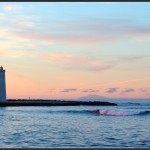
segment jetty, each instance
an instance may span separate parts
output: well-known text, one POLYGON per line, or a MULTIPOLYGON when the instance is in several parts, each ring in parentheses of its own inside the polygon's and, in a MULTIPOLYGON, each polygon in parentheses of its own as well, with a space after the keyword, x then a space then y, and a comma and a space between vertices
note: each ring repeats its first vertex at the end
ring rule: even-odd
POLYGON ((65 100, 8 100, 6 101, 0 102, 0 107, 9 106, 78 106, 82 105, 91 106, 117 106, 117 104, 115 103, 106 102, 98 101, 77 101, 67 100, 69 101, 65 100))

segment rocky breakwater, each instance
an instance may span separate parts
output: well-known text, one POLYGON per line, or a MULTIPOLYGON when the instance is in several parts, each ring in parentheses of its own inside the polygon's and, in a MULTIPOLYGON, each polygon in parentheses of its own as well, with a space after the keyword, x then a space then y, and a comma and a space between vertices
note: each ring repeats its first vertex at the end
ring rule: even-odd
POLYGON ((77 106, 82 105, 97 106, 117 106, 117 104, 115 103, 106 102, 98 101, 73 101, 57 100, 9 100, 5 102, 0 102, 0 106, 77 106))

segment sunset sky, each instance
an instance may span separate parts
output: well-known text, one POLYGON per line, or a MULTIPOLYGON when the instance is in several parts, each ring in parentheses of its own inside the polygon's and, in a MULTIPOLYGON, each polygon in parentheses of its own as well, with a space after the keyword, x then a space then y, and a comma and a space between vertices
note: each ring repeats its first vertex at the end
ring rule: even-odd
POLYGON ((35 98, 52 99, 56 98, 60 99, 77 98, 89 95, 96 95, 113 98, 150 98, 150 2, 76 2, 0 2, 0 63, 6 71, 6 78, 7 98, 35 98))

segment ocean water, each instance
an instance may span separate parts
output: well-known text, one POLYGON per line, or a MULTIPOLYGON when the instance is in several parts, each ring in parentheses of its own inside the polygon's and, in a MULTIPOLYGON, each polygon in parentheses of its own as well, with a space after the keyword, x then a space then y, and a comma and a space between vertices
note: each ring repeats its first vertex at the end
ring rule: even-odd
POLYGON ((47 107, 45 106, 37 107, 39 106, 17 107, 0 107, 0 148, 66 148, 150 148, 150 100, 144 101, 135 101, 114 101, 118 103, 118 106, 51 106, 47 107))

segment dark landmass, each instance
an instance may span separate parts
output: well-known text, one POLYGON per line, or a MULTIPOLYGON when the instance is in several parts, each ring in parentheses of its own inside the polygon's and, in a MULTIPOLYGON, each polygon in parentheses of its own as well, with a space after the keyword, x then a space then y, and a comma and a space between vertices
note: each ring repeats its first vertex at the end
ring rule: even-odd
POLYGON ((58 100, 44 100, 40 99, 36 100, 32 100, 20 99, 22 100, 18 99, 17 100, 15 99, 9 99, 5 102, 0 102, 0 107, 5 106, 77 106, 82 105, 97 106, 117 106, 117 104, 115 103, 106 102, 98 101, 74 101, 58 100))

